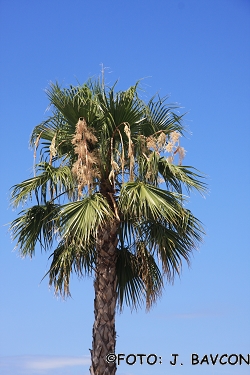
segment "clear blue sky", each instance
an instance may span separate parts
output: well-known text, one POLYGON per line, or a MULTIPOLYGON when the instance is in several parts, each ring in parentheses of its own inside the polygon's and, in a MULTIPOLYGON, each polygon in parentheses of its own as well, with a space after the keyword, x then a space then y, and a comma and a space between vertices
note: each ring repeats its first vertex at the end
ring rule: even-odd
POLYGON ((185 123, 192 134, 183 141, 187 152, 185 164, 193 165, 208 175, 209 193, 205 200, 197 194, 191 197, 190 208, 205 225, 207 235, 199 251, 194 254, 191 268, 184 267, 182 277, 173 285, 166 285, 164 294, 149 314, 142 310, 132 313, 127 309, 117 317, 117 352, 156 354, 162 357, 162 364, 132 366, 125 364, 118 367, 117 375, 235 375, 248 375, 250 366, 244 365, 191 365, 190 354, 249 354, 250 350, 250 303, 249 298, 250 276, 249 214, 250 152, 250 0, 136 0, 132 1, 108 0, 46 0, 40 1, 0 0, 1 68, 0 102, 1 148, 0 220, 1 226, 0 279, 0 375, 87 375, 92 337, 93 311, 93 280, 72 278, 72 299, 63 301, 54 297, 53 290, 49 290, 47 278, 39 284, 49 265, 48 254, 41 254, 39 248, 34 259, 20 259, 9 236, 7 223, 17 216, 8 205, 9 188, 32 175, 33 156, 27 145, 32 128, 46 118, 47 99, 44 92, 50 81, 57 80, 64 85, 82 83, 89 77, 100 73, 100 63, 106 65, 106 81, 112 83, 119 77, 119 86, 125 89, 144 76, 145 100, 158 91, 162 95, 171 94, 169 102, 179 102, 186 112, 185 123), (172 367, 169 363, 172 353, 178 353, 183 364, 172 367))

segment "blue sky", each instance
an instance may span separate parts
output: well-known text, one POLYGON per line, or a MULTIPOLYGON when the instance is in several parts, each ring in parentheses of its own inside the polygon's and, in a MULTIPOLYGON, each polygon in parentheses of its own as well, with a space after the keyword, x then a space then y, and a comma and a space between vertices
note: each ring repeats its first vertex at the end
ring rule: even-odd
POLYGON ((23 0, 0 0, 1 98, 0 104, 2 177, 0 187, 1 210, 0 215, 1 245, 0 260, 0 375, 69 375, 88 374, 93 318, 93 280, 72 278, 72 298, 64 301, 55 297, 53 291, 48 289, 48 279, 40 282, 49 266, 48 254, 41 254, 38 248, 34 259, 20 259, 5 225, 16 217, 17 213, 10 208, 8 200, 10 186, 32 176, 33 154, 27 145, 33 127, 46 118, 47 99, 44 90, 52 82, 58 81, 65 86, 84 82, 91 76, 100 74, 101 62, 106 68, 106 81, 112 83, 119 78, 119 87, 125 89, 141 78, 145 90, 144 99, 150 98, 155 92, 170 96, 169 102, 178 102, 186 112, 185 124, 192 134, 182 141, 187 153, 184 164, 193 165, 208 175, 209 193, 205 199, 197 194, 191 195, 190 208, 204 224, 207 234, 199 251, 194 254, 191 269, 184 266, 182 275, 173 285, 167 285, 162 297, 148 314, 143 310, 131 313, 126 307, 123 313, 117 315, 117 353, 137 353, 156 354, 162 357, 162 363, 153 366, 121 364, 116 375, 163 375, 167 374, 180 375, 248 375, 250 370, 248 365, 191 365, 190 354, 249 354, 250 350, 250 307, 249 296, 250 276, 249 215, 250 151, 249 147, 250 129, 250 0, 149 0, 125 1, 45 0, 38 2, 23 0), (183 366, 169 364, 172 353, 178 353, 183 366))

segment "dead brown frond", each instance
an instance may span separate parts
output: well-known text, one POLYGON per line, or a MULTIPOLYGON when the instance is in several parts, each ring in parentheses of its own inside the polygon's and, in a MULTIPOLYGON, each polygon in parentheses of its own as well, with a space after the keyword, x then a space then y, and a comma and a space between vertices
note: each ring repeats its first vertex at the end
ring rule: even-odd
POLYGON ((152 273, 152 268, 151 257, 149 253, 145 250, 144 244, 140 244, 142 245, 138 247, 136 255, 138 267, 139 274, 146 288, 146 309, 149 310, 150 308, 154 303, 157 299, 157 298, 161 293, 161 287, 156 287, 152 273))

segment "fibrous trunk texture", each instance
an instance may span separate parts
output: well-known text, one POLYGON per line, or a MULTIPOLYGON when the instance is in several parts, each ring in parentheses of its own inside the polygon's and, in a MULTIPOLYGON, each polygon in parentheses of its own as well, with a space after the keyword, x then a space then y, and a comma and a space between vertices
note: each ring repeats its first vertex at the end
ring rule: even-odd
POLYGON ((113 222, 111 223, 106 223, 105 227, 99 229, 96 249, 97 251, 97 255, 96 272, 94 286, 95 293, 94 308, 94 315, 95 319, 93 327, 93 338, 91 355, 92 365, 90 369, 91 375, 115 375, 116 371, 116 362, 109 363, 105 360, 108 353, 115 353, 116 334, 115 329, 115 314, 117 294, 116 293, 116 256, 117 236, 118 222, 113 222))

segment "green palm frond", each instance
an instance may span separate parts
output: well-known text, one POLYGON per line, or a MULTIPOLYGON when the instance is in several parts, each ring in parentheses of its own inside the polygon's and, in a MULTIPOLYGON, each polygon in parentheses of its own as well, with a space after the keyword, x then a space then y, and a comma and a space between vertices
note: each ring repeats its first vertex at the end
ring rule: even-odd
POLYGON ((157 152, 153 151, 145 161, 145 157, 144 159, 144 171, 142 171, 142 174, 144 174, 144 177, 147 182, 151 183, 157 187, 159 183, 159 155, 157 152))
POLYGON ((161 294, 163 287, 163 280, 161 272, 156 263, 154 256, 147 249, 144 242, 138 242, 136 245, 136 252, 132 253, 128 248, 123 248, 118 250, 117 269, 117 283, 118 303, 121 310, 124 304, 124 302, 133 309, 141 305, 145 299, 147 308, 148 310, 161 294))
POLYGON ((131 125, 131 131, 133 131, 133 125, 141 121, 144 116, 145 111, 145 107, 144 103, 140 100, 136 91, 139 81, 136 85, 131 87, 126 91, 118 93, 116 98, 114 111, 116 124, 127 123, 131 125))
POLYGON ((100 113, 95 93, 91 89, 87 83, 81 86, 71 86, 67 89, 61 89, 58 83, 51 83, 50 88, 46 90, 46 92, 51 104, 60 111, 64 118, 70 125, 74 127, 80 117, 84 117, 87 122, 92 125, 95 119, 99 117, 100 113))
POLYGON ((113 219, 114 215, 106 199, 99 193, 94 194, 86 197, 79 201, 63 205, 60 210, 58 217, 61 230, 61 234, 65 239, 69 237, 77 238, 83 245, 88 244, 91 238, 94 237, 95 239, 99 227, 106 222, 113 219))
POLYGON ((198 244, 202 241, 202 237, 204 234, 204 230, 200 221, 192 215, 190 211, 182 209, 182 215, 177 222, 171 223, 162 219, 158 221, 150 221, 142 223, 140 230, 151 253, 158 254, 159 261, 162 265, 163 270, 169 281, 173 281, 176 273, 180 275, 183 259, 189 266, 191 256, 194 250, 198 248, 198 244))
POLYGON ((130 308, 135 308, 139 305, 140 306, 143 302, 145 291, 143 282, 139 274, 138 269, 138 265, 136 256, 125 247, 118 250, 118 254, 116 267, 117 273, 117 284, 118 304, 121 310, 125 302, 130 308))
POLYGON ((136 255, 138 266, 138 272, 143 282, 145 291, 146 306, 148 310, 152 305, 158 299, 162 292, 163 286, 163 279, 162 274, 158 266, 154 257, 147 247, 145 241, 138 241, 136 244, 136 255))
POLYGON ((139 181, 133 182, 124 183, 121 190, 119 199, 118 206, 125 219, 132 217, 136 220, 140 221, 149 219, 156 220, 162 217, 171 222, 176 220, 179 214, 181 207, 182 196, 176 193, 172 193, 149 184, 139 181))
POLYGON ((70 278, 72 273, 75 272, 79 277, 92 274, 95 262, 95 253, 93 245, 94 241, 89 241, 87 248, 85 248, 79 243, 80 241, 74 239, 70 240, 68 237, 67 239, 60 242, 58 246, 51 255, 52 260, 49 271, 45 275, 43 279, 49 274, 49 285, 54 287, 56 295, 58 293, 65 297, 70 295, 70 278))
POLYGON ((13 186, 12 195, 11 194, 12 206, 17 207, 21 202, 21 204, 25 203, 28 199, 32 199, 32 193, 34 193, 38 201, 40 192, 40 201, 43 203, 47 201, 64 192, 68 192, 68 197, 75 187, 75 183, 70 169, 68 166, 64 166, 54 167, 48 163, 42 162, 36 165, 37 171, 41 173, 39 175, 24 181, 21 183, 13 186))
POLYGON ((167 135, 174 131, 177 131, 183 134, 183 127, 181 123, 181 120, 184 115, 178 115, 172 111, 179 106, 170 105, 165 103, 168 97, 161 98, 159 97, 155 101, 156 95, 149 100, 148 106, 148 120, 152 127, 154 133, 158 131, 164 131, 167 135))
POLYGON ((34 156, 36 159, 37 150, 40 145, 40 161, 47 161, 50 157, 51 152, 50 148, 53 143, 56 148, 56 157, 60 158, 68 155, 72 149, 71 141, 75 130, 75 124, 73 127, 69 124, 58 110, 54 109, 54 114, 45 121, 38 125, 34 128, 30 138, 30 145, 34 150, 34 156))
MULTIPOLYGON (((70 132, 70 128, 68 124, 64 122, 66 121, 65 120, 63 116, 57 109, 53 109, 52 112, 52 116, 48 117, 48 119, 35 126, 32 132, 30 139, 30 146, 33 147, 36 142, 38 137, 40 137, 44 140, 51 141, 56 133, 61 130, 65 129, 65 134, 68 134, 70 132)), ((75 126, 71 128, 74 131, 75 126)))
POLYGON ((116 129, 120 129, 122 125, 127 123, 131 126, 131 130, 135 128, 136 129, 137 124, 142 118, 145 114, 145 105, 139 98, 136 91, 138 84, 138 82, 135 86, 131 86, 128 90, 116 93, 114 91, 115 86, 107 90, 100 89, 98 95, 98 100, 103 116, 101 120, 102 125, 107 137, 115 136, 119 140, 118 132, 116 132, 116 129))
POLYGON ((201 179, 205 177, 193 171, 198 171, 194 167, 188 166, 177 165, 168 162, 165 158, 161 157, 158 164, 159 171, 163 177, 169 189, 170 187, 174 188, 178 193, 182 194, 182 185, 184 185, 189 193, 191 189, 195 189, 203 194, 206 193, 207 189, 206 185, 201 179))
POLYGON ((52 245, 56 234, 57 228, 56 223, 56 219, 58 212, 58 206, 49 202, 45 205, 36 205, 28 209, 24 210, 20 212, 20 216, 11 223, 10 228, 12 235, 13 240, 17 240, 17 246, 19 249, 22 256, 28 255, 31 257, 34 255, 37 242, 39 243, 43 249, 48 250, 52 245))

